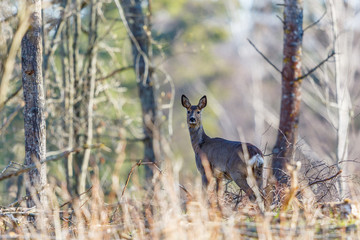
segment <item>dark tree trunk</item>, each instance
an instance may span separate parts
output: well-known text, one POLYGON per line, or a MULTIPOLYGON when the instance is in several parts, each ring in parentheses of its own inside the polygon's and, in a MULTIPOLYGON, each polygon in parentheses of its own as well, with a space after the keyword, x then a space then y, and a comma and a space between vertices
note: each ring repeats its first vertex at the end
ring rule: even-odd
POLYGON ((288 179, 284 173, 286 170, 286 163, 292 163, 294 154, 294 150, 297 139, 301 97, 301 81, 297 81, 297 78, 301 76, 301 66, 302 44, 303 28, 302 30, 303 16, 302 0, 285 0, 284 8, 284 31, 283 54, 282 85, 282 92, 279 129, 276 143, 273 149, 273 154, 274 154, 272 163, 273 173, 279 183, 287 183, 288 179))
MULTIPOLYGON (((70 35, 70 19, 68 19, 66 23, 66 27, 64 33, 64 40, 62 43, 62 52, 63 76, 65 83, 64 104, 65 116, 64 131, 68 134, 68 138, 67 147, 70 149, 74 148, 74 85, 73 62, 73 50, 71 46, 70 35)), ((73 155, 71 152, 66 158, 65 166, 66 170, 66 177, 67 189, 70 195, 72 195, 74 191, 75 186, 74 182, 73 159, 73 155)))
POLYGON ((42 56, 41 11, 41 0, 33 0, 31 1, 27 1, 29 5, 33 3, 34 7, 34 11, 32 12, 30 21, 31 21, 30 27, 22 40, 21 46, 22 48, 22 75, 23 91, 25 103, 24 112, 25 144, 25 165, 38 164, 38 167, 32 170, 28 174, 28 182, 26 182, 26 192, 31 196, 27 201, 27 206, 31 207, 35 205, 36 192, 39 192, 39 198, 42 205, 47 203, 45 192, 43 189, 47 182, 46 171, 46 163, 40 163, 46 159, 46 138, 45 109, 45 101, 43 85, 42 70, 42 56))
MULTIPOLYGON (((73 48, 72 50, 73 56, 72 62, 73 70, 73 79, 74 99, 76 99, 73 104, 73 130, 74 146, 80 147, 84 145, 84 119, 84 112, 82 109, 82 104, 83 100, 82 98, 84 93, 83 88, 83 84, 80 75, 79 47, 79 42, 81 30, 81 0, 72 0, 75 7, 74 22, 73 48)), ((83 153, 77 153, 73 155, 73 162, 72 160, 74 174, 75 176, 80 176, 81 166, 83 158, 83 153)), ((80 194, 78 191, 79 182, 80 178, 76 177, 74 183, 73 189, 75 193, 80 194)))
MULTIPOLYGON (((124 10, 125 16, 131 32, 130 36, 132 47, 132 52, 134 64, 134 68, 137 78, 139 95, 141 102, 144 131, 145 136, 144 141, 145 148, 144 153, 144 161, 155 162, 155 153, 153 144, 154 140, 154 134, 156 135, 159 131, 156 121, 156 113, 157 109, 154 94, 154 82, 152 78, 152 74, 151 61, 150 57, 151 53, 150 49, 151 47, 149 26, 145 25, 145 17, 141 5, 142 0, 122 0, 121 3, 124 10)), ((146 166, 146 178, 151 179, 153 174, 151 168, 146 166)))

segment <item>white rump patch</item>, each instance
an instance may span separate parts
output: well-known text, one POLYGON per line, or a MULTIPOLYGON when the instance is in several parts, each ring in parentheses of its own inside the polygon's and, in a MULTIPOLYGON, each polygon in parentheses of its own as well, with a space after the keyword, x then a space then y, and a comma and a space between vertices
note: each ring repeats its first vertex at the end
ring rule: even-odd
POLYGON ((257 154, 250 159, 249 160, 249 165, 254 166, 256 163, 256 167, 259 167, 263 165, 264 164, 264 160, 262 156, 258 154, 257 154))

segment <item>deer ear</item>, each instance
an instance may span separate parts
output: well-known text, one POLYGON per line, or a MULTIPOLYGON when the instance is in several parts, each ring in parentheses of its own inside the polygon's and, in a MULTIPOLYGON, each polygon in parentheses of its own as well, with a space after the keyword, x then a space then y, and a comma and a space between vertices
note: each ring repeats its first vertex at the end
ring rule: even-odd
POLYGON ((206 107, 207 103, 207 97, 205 95, 199 100, 198 107, 200 109, 202 109, 206 107))
POLYGON ((182 95, 181 100, 182 105, 184 108, 188 108, 187 109, 191 107, 191 104, 188 98, 184 95, 182 95))

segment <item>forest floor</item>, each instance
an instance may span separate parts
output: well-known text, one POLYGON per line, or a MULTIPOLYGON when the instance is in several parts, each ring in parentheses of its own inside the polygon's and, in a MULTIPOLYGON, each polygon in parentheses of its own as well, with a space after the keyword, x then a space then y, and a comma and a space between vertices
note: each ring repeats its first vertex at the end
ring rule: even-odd
POLYGON ((103 193, 96 183, 83 195, 79 198, 73 198, 61 203, 56 195, 60 190, 59 186, 48 192, 50 202, 48 207, 26 208, 23 202, 19 202, 7 207, 0 208, 0 239, 198 239, 360 239, 359 227, 360 223, 357 212, 358 204, 347 200, 341 203, 316 204, 312 202, 304 203, 295 198, 286 210, 272 206, 269 211, 261 212, 257 204, 249 202, 248 197, 237 195, 226 195, 214 204, 209 200, 205 200, 199 195, 193 194, 197 189, 185 192, 165 179, 160 179, 161 184, 155 185, 153 191, 141 190, 134 186, 129 187, 119 198, 111 193, 105 197, 103 193), (115 203, 109 204, 104 201, 111 201, 111 197, 117 199, 115 203), (29 222, 29 218, 36 218, 36 222, 29 222))

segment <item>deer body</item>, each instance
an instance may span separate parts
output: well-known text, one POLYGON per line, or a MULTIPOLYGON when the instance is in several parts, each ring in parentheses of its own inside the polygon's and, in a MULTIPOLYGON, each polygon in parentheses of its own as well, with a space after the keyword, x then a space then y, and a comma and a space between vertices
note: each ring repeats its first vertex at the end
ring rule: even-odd
POLYGON ((182 105, 188 110, 187 119, 192 146, 195 153, 196 164, 198 169, 202 176, 202 182, 204 187, 207 187, 208 183, 207 168, 211 170, 212 175, 217 179, 217 184, 220 179, 225 178, 234 180, 237 185, 244 191, 246 192, 251 200, 255 200, 255 194, 246 181, 248 174, 247 166, 250 165, 254 178, 260 191, 262 188, 262 175, 263 161, 264 163, 262 152, 255 146, 249 143, 244 143, 236 141, 231 141, 220 138, 212 138, 206 135, 201 122, 201 111, 206 105, 207 101, 205 96, 201 98, 198 105, 192 106, 186 96, 182 95, 182 105))

